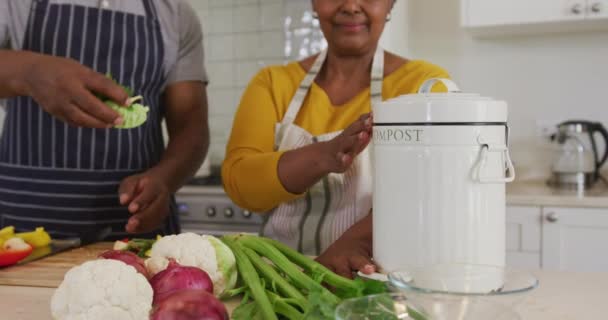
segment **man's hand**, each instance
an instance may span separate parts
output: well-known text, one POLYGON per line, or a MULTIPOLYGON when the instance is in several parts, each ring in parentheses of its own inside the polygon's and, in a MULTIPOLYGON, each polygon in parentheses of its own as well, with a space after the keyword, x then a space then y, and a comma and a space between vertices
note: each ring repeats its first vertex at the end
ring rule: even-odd
POLYGON ((154 230, 161 226, 170 211, 170 193, 168 188, 164 182, 150 173, 144 173, 128 177, 123 180, 119 188, 120 204, 127 206, 129 211, 132 215, 125 228, 128 233, 140 233, 149 232, 154 230))
POLYGON ((18 86, 20 94, 30 96, 47 112, 71 125, 94 128, 106 128, 122 124, 123 120, 117 112, 113 110, 96 97, 94 93, 100 94, 114 101, 120 105, 124 105, 129 95, 119 86, 111 80, 71 59, 31 53, 26 53, 30 58, 29 68, 25 68, 22 79, 18 86))

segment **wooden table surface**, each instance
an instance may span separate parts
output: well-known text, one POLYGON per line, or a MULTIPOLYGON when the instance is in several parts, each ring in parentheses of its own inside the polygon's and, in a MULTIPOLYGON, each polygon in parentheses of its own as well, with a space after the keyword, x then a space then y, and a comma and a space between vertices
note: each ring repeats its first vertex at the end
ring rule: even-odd
POLYGON ((100 253, 112 248, 113 243, 109 242, 103 242, 83 247, 78 248, 37 260, 21 266, 16 266, 0 269, 0 285, 26 286, 55 288, 59 286, 63 279, 65 273, 71 268, 90 260, 96 259, 100 253))

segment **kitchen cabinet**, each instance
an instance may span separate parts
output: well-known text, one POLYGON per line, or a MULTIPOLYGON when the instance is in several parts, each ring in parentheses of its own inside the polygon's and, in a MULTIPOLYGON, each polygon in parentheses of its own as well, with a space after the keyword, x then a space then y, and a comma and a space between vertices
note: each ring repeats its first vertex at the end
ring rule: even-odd
POLYGON ((502 35, 587 30, 608 29, 608 0, 474 0, 461 0, 461 25, 476 35, 502 35))
POLYGON ((506 223, 507 221, 506 240, 507 254, 506 252, 507 265, 518 268, 537 269, 541 267, 541 240, 542 212, 540 207, 509 206, 507 209, 506 223))
POLYGON ((591 208, 560 208, 544 207, 543 211, 542 268, 567 271, 604 272, 608 271, 608 208, 597 209, 591 208))
POLYGON ((506 253, 507 265, 516 268, 540 268, 552 270, 582 272, 608 272, 608 208, 543 207, 539 206, 507 206, 506 253))

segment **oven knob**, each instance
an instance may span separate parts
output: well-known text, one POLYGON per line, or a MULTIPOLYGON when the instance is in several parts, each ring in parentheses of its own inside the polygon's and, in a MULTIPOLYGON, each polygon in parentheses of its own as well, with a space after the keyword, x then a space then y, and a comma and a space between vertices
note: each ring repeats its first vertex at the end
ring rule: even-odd
POLYGON ((224 211, 225 218, 226 217, 231 218, 234 214, 234 212, 232 208, 226 208, 224 211))
POLYGON ((251 211, 247 210, 244 210, 243 213, 242 213, 245 218, 250 218, 252 214, 251 211))
POLYGON ((182 215, 189 215, 189 206, 186 204, 178 204, 178 213, 182 215))
POLYGON ((216 211, 215 207, 208 207, 206 210, 206 212, 207 216, 212 217, 216 215, 216 211))

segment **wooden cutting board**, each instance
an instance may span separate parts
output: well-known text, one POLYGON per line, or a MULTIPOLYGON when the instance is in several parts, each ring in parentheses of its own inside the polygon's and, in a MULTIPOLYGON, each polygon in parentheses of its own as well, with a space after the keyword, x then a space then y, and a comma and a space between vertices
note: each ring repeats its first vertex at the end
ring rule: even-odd
MULTIPOLYGON (((113 242, 104 242, 83 247, 64 252, 23 265, 0 269, 0 300, 9 305, 17 306, 17 308, 3 311, 0 319, 28 320, 32 319, 43 320, 50 319, 50 302, 53 291, 61 284, 66 272, 73 267, 94 259, 102 252, 112 248, 113 242)), ((230 315, 240 302, 238 297, 223 302, 230 315)))
POLYGON ((102 242, 74 249, 41 259, 24 265, 5 268, 0 269, 0 285, 21 286, 40 287, 57 288, 61 283, 66 272, 73 267, 90 260, 96 259, 99 254, 104 251, 112 248, 113 243, 109 242, 102 242))

